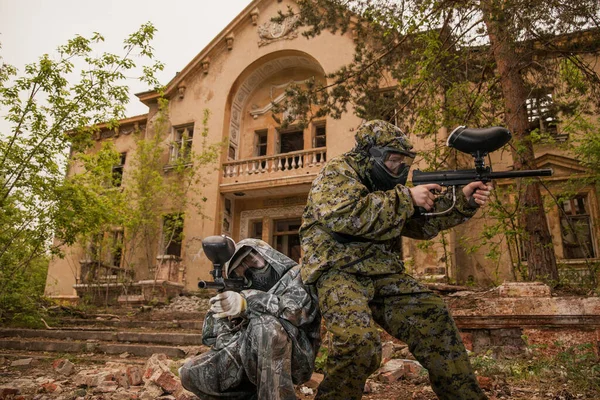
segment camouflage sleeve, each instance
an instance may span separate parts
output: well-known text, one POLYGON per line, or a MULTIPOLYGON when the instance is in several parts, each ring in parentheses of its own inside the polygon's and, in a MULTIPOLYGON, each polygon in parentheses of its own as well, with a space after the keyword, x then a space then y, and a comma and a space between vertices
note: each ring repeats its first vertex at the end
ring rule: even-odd
MULTIPOLYGON (((428 217, 424 216, 415 216, 407 221, 402 230, 402 236, 406 236, 415 239, 422 239, 426 240, 435 237, 440 231, 451 228, 464 222, 471 218, 476 212, 478 207, 475 208, 470 205, 461 189, 457 187, 456 203, 452 211, 445 215, 428 217)), ((452 207, 452 199, 450 194, 436 198, 433 212, 441 212, 452 207)))
POLYGON ((313 217, 327 228, 333 232, 360 237, 369 240, 385 241, 399 236, 401 229, 405 222, 414 212, 412 200, 408 188, 398 185, 393 190, 369 192, 368 188, 362 183, 354 170, 350 167, 341 163, 326 165, 321 173, 313 184, 310 202, 312 206, 313 217))
POLYGON ((253 315, 268 314, 287 320, 295 326, 298 327, 312 322, 317 314, 316 306, 307 287, 303 285, 299 273, 299 268, 294 268, 283 277, 277 286, 276 293, 259 291, 260 290, 245 290, 240 293, 245 297, 247 304, 245 316, 251 319, 253 315))
POLYGON ((221 342, 227 339, 224 339, 233 335, 240 328, 233 321, 227 318, 219 318, 221 319, 214 318, 214 313, 210 312, 205 317, 202 330, 202 344, 209 346, 214 346, 217 341, 221 342))

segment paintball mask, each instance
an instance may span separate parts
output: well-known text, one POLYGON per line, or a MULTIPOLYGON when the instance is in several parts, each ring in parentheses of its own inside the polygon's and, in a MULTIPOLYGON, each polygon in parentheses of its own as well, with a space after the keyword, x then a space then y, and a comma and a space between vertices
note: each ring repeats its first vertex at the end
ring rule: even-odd
POLYGON ((228 277, 244 277, 248 282, 247 287, 251 289, 260 290, 265 292, 269 290, 278 282, 281 277, 277 271, 255 250, 249 247, 243 249, 235 256, 231 260, 228 267, 228 277))
POLYGON ((372 168, 370 173, 371 179, 376 189, 384 191, 391 190, 398 184, 405 185, 407 180, 409 170, 416 155, 414 152, 403 150, 393 147, 380 147, 374 146, 369 149, 369 154, 372 161, 372 168))

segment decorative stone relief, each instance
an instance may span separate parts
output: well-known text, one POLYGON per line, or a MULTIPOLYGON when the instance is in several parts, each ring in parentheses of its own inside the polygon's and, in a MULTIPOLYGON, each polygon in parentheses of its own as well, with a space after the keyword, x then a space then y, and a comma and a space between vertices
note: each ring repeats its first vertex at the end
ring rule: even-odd
POLYGON ((300 217, 304 211, 305 205, 297 205, 299 206, 260 209, 244 211, 240 213, 240 240, 248 238, 248 234, 249 224, 251 220, 261 219, 266 216, 272 219, 295 217, 300 217))
POLYGON ((298 36, 298 32, 296 30, 296 24, 299 19, 299 16, 296 15, 287 17, 281 22, 276 22, 270 21, 258 27, 259 42, 258 43, 259 47, 266 45, 279 40, 289 40, 294 39, 298 36))

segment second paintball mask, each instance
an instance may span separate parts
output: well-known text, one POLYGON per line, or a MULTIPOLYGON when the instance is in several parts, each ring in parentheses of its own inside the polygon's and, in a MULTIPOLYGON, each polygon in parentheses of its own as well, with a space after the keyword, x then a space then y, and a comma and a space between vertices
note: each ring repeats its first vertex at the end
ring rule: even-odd
POLYGON ((244 247, 235 255, 229 263, 227 270, 228 277, 239 276, 239 271, 244 270, 243 277, 248 280, 247 288, 264 291, 268 291, 278 282, 281 277, 277 271, 271 266, 263 256, 254 249, 250 247, 244 247))

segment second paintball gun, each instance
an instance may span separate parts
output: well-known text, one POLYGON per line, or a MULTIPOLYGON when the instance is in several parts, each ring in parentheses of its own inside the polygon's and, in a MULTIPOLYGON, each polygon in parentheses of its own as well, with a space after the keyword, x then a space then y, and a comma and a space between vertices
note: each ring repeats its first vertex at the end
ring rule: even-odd
POLYGON ((248 285, 244 278, 227 278, 223 277, 223 267, 231 258, 235 252, 235 245, 234 240, 222 234, 221 236, 210 236, 203 239, 202 244, 203 250, 208 259, 213 263, 213 270, 210 272, 213 277, 213 282, 201 280, 198 284, 199 289, 215 289, 221 292, 229 290, 235 291, 239 291, 243 289, 248 285))
POLYGON ((489 153, 494 151, 505 145, 511 138, 511 134, 508 129, 501 127, 495 127, 479 129, 469 129, 463 126, 459 126, 449 135, 446 145, 473 156, 475 163, 475 169, 424 172, 417 170, 413 171, 412 181, 415 186, 434 183, 446 187, 452 187, 454 204, 447 210, 436 213, 422 213, 422 215, 429 216, 446 214, 452 210, 456 201, 456 186, 461 186, 477 181, 488 182, 495 179, 528 177, 549 176, 553 173, 552 169, 522 170, 493 172, 490 167, 485 165, 484 157, 489 153))

